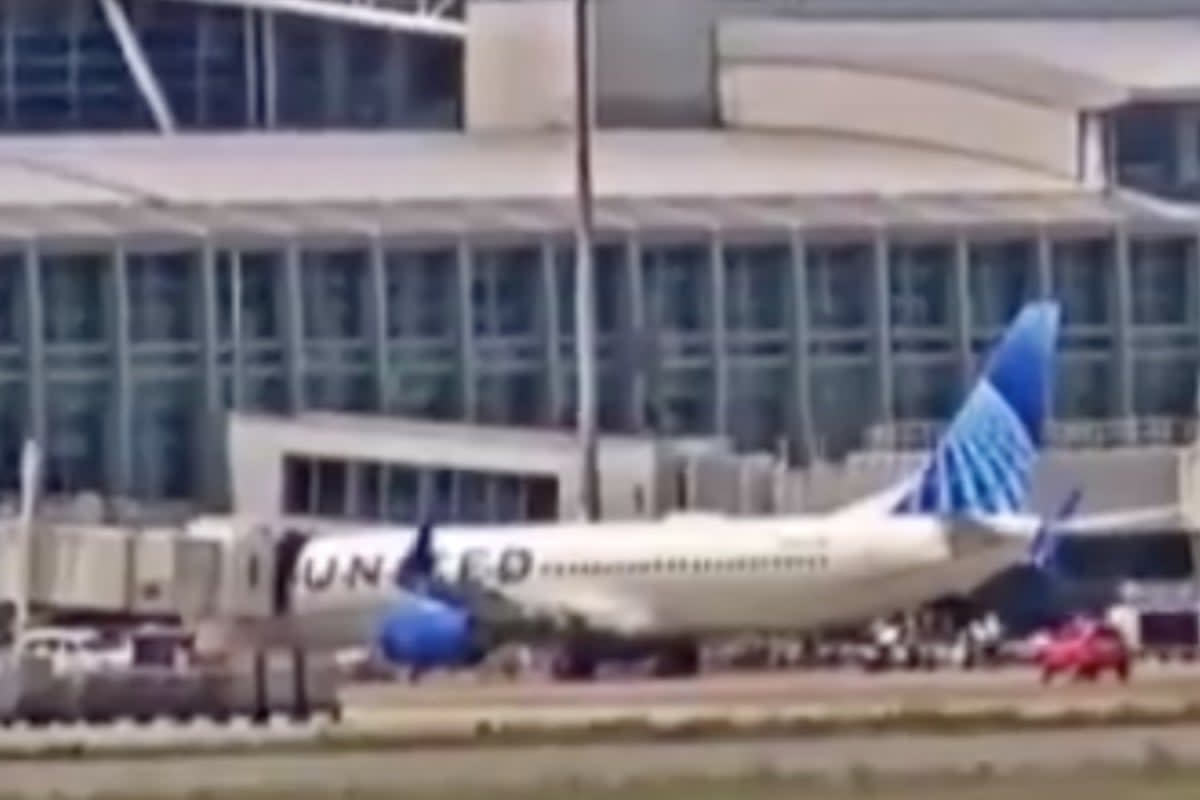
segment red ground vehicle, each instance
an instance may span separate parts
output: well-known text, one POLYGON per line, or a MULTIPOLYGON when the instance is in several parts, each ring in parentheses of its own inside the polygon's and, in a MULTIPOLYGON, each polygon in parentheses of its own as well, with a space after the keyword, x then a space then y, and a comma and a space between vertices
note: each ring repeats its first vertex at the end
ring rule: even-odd
POLYGON ((1094 680, 1110 669, 1122 681, 1128 680, 1133 656, 1121 633, 1113 626, 1094 620, 1073 620, 1054 632, 1035 652, 1034 661, 1040 667, 1042 682, 1050 682, 1056 674, 1067 673, 1078 679, 1094 680))

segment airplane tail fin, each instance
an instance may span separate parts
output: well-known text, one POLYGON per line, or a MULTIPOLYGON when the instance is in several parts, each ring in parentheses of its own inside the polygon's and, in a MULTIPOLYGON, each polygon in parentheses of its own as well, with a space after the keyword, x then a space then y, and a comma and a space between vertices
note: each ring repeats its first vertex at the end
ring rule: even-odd
POLYGON ((423 582, 433 578, 436 562, 433 546, 433 526, 431 522, 426 521, 421 523, 417 530, 416 535, 400 566, 399 574, 402 580, 412 582, 423 582))
POLYGON ((1042 444, 1042 427, 1050 405, 1054 374, 1054 358, 1062 310, 1055 301, 1033 301, 1023 308, 991 355, 983 373, 938 442, 922 470, 909 481, 891 511, 896 514, 968 515, 1018 513, 1026 508, 1031 478, 1042 444))

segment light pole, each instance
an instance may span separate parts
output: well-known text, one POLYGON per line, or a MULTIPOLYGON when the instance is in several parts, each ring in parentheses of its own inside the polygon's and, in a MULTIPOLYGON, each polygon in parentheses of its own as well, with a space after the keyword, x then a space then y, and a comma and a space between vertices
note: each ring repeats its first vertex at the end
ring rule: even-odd
POLYGON ((593 117, 590 65, 591 45, 590 3, 586 0, 574 0, 575 64, 575 107, 576 195, 575 329, 577 374, 577 427, 580 449, 580 510, 585 520, 596 521, 600 517, 596 409, 596 373, 594 336, 593 197, 591 166, 591 132, 593 117))

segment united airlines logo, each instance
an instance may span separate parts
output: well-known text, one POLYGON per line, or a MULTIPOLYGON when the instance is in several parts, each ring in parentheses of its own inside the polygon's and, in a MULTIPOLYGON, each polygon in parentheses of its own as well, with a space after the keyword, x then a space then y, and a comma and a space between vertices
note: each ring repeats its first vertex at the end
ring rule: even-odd
MULTIPOLYGON (((321 593, 337 587, 351 591, 390 588, 400 584, 404 565, 403 556, 386 557, 381 554, 332 554, 323 559, 309 558, 304 560, 294 578, 310 593, 321 593)), ((534 570, 534 557, 529 547, 511 546, 502 548, 469 548, 459 555, 452 571, 459 582, 482 581, 505 585, 517 584, 527 579, 534 570)), ((456 560, 443 553, 434 559, 441 566, 456 560)))
POLYGON ((936 449, 915 490, 901 502, 901 509, 911 512, 936 514, 973 513, 999 513, 1019 511, 1030 480, 1037 449, 1019 417, 989 382, 984 381, 978 385, 936 449))

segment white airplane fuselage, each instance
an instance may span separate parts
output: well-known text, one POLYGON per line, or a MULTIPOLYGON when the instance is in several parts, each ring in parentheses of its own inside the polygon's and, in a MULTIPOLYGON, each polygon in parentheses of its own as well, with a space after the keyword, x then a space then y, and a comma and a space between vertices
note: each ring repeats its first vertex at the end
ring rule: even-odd
MULTIPOLYGON (((448 577, 461 574, 464 568, 524 607, 567 609, 599 627, 636 637, 699 636, 752 631, 795 631, 863 620, 879 614, 910 608, 943 594, 971 589, 1020 557, 1038 525, 1036 517, 989 519, 987 529, 977 523, 926 516, 842 519, 811 517, 732 518, 706 515, 683 515, 657 522, 444 528, 437 529, 438 572, 448 577)), ((317 649, 356 647, 370 641, 387 611, 407 598, 392 580, 415 535, 409 529, 317 537, 305 545, 294 573, 289 639, 297 645, 317 649)))

